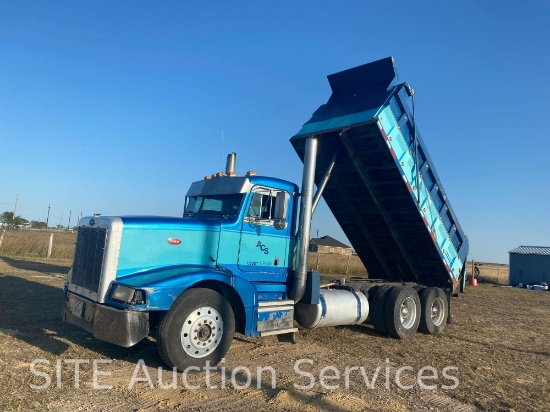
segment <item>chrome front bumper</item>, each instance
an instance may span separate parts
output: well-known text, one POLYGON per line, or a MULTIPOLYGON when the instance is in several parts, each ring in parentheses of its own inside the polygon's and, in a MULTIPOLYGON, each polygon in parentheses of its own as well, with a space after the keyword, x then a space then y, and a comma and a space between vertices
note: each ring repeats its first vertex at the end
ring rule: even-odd
POLYGON ((64 321, 78 326, 87 331, 93 334, 95 338, 124 347, 131 347, 148 335, 149 331, 149 313, 142 311, 121 310, 94 302, 66 290, 64 292, 64 308, 62 317, 64 321))

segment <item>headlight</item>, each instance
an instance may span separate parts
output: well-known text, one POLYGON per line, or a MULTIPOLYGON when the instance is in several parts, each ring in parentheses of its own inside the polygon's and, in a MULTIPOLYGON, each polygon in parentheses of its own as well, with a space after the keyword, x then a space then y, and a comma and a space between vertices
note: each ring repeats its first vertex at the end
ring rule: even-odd
POLYGON ((146 300, 146 295, 145 291, 139 290, 125 286, 121 285, 117 285, 114 290, 111 296, 112 299, 118 301, 126 303, 133 305, 140 304, 145 304, 146 300))

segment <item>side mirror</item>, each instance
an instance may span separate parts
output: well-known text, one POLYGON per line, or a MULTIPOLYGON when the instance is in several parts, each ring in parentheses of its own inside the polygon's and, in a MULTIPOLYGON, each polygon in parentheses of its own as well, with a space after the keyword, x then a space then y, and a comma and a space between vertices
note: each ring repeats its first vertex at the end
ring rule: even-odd
POLYGON ((287 216, 288 198, 286 192, 278 192, 276 195, 276 205, 274 213, 274 228, 277 230, 284 230, 287 226, 286 218, 287 216))
POLYGON ((285 229, 287 225, 286 223, 286 219, 283 218, 275 220, 273 224, 275 229, 277 230, 281 230, 285 229))
POLYGON ((288 200, 288 196, 286 192, 278 192, 276 195, 276 204, 273 217, 275 218, 273 219, 281 219, 286 220, 288 200))

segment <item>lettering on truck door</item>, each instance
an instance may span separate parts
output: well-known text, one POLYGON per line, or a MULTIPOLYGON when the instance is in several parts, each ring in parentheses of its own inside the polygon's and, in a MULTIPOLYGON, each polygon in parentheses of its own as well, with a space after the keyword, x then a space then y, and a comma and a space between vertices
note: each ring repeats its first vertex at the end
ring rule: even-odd
POLYGON ((239 250, 238 265, 241 270, 246 272, 277 273, 285 272, 287 261, 289 242, 289 225, 284 218, 284 213, 288 208, 289 196, 287 192, 270 188, 257 186, 252 189, 252 194, 248 211, 243 221, 239 250))

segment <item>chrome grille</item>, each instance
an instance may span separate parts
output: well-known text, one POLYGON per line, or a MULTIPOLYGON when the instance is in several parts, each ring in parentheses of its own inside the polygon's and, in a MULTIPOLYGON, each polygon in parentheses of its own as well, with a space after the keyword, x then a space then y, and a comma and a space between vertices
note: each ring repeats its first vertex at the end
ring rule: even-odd
POLYGON ((103 259, 107 236, 107 229, 104 227, 99 227, 79 226, 78 232, 71 278, 71 283, 86 289, 94 293, 98 293, 103 263, 103 259))

